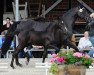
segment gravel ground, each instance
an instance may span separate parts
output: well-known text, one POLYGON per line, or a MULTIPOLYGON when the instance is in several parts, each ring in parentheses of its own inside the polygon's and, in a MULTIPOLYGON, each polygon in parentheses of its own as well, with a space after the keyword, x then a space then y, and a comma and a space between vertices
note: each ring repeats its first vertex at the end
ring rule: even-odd
MULTIPOLYGON (((0 67, 6 67, 4 68, 0 68, 0 75, 47 75, 45 73, 45 69, 35 68, 35 63, 39 63, 40 62, 41 64, 42 60, 41 58, 37 59, 39 58, 34 58, 30 59, 30 62, 27 66, 25 63, 25 59, 21 59, 19 60, 22 65, 23 63, 23 67, 20 67, 15 65, 16 69, 12 69, 10 66, 10 63, 11 59, 10 58, 8 59, 0 59, 0 67), (2 63, 3 63, 3 64, 2 65, 2 63)), ((86 74, 87 75, 94 75, 94 69, 87 69, 86 74)), ((49 62, 50 59, 46 59, 46 62, 49 62)), ((50 74, 48 73, 48 75, 52 75, 50 74)))

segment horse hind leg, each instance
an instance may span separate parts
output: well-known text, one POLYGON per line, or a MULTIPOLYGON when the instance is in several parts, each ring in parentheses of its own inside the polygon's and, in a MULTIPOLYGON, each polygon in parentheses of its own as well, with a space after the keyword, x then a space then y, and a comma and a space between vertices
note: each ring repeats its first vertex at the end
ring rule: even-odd
POLYGON ((22 67, 22 64, 19 63, 18 57, 18 53, 22 50, 24 49, 25 45, 20 43, 17 47, 12 56, 11 64, 9 65, 13 68, 15 68, 13 64, 15 58, 16 65, 22 67))
MULTIPOLYGON (((26 42, 24 45, 20 45, 23 46, 22 48, 24 48, 24 49, 21 49, 21 50, 23 50, 23 53, 24 53, 26 60, 26 65, 28 65, 29 61, 30 61, 30 56, 29 56, 29 53, 27 52, 27 49, 23 47, 25 47, 26 42), (24 50, 25 50, 25 51, 24 50)), ((18 55, 16 59, 16 65, 18 65, 18 66, 22 67, 22 64, 19 63, 19 61, 18 61, 18 55)), ((20 53, 18 52, 18 53, 20 53)), ((20 50, 20 49, 19 50, 20 50)))
POLYGON ((17 56, 15 58, 16 62, 15 60, 17 66, 23 67, 22 66, 22 64, 20 64, 18 58, 18 53, 17 56))
POLYGON ((15 61, 17 66, 23 67, 22 66, 22 64, 20 64, 18 59, 18 55, 21 50, 23 50, 25 57, 27 57, 28 62, 29 60, 29 54, 28 56, 27 51, 25 54, 24 49, 26 43, 24 42, 25 43, 20 43, 17 48, 16 59, 15 57, 16 60, 15 61))
POLYGON ((15 69, 14 65, 13 64, 14 60, 14 56, 12 56, 12 58, 10 66, 14 69, 15 69))
POLYGON ((12 58, 10 66, 14 69, 15 69, 14 64, 13 66, 14 60, 16 61, 16 65, 19 66, 23 66, 19 63, 18 58, 18 53, 15 52, 17 51, 15 51, 12 56, 12 58))

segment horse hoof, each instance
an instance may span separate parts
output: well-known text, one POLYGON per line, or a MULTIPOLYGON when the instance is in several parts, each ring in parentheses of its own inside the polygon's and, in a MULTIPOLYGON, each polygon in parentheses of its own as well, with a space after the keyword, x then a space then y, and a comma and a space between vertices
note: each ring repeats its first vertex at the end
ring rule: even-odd
POLYGON ((19 64, 15 64, 18 66, 23 67, 22 64, 18 63, 19 64))
POLYGON ((26 61, 26 65, 28 65, 28 63, 30 62, 26 61))
POLYGON ((12 67, 12 69, 17 69, 14 67, 12 67))
POLYGON ((43 64, 45 61, 42 61, 43 64))
POLYGON ((20 64, 17 66, 24 67, 22 66, 24 65, 20 64))
POLYGON ((15 69, 16 68, 12 65, 9 65, 13 68, 11 69, 15 69))

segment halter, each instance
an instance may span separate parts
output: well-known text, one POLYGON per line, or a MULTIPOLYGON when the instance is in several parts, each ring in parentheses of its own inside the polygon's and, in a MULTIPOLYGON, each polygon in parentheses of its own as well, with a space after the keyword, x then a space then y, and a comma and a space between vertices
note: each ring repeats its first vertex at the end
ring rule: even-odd
POLYGON ((62 20, 60 23, 59 21, 59 27, 65 34, 66 32, 67 34, 68 30, 66 26, 62 20), (65 32, 64 31, 65 28, 65 32), (63 25, 65 26, 62 26, 63 25))

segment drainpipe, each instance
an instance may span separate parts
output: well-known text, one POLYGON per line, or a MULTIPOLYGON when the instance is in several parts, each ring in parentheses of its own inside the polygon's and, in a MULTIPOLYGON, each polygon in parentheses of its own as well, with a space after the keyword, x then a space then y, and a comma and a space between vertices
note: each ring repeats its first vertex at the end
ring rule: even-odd
POLYGON ((16 10, 15 17, 15 21, 19 21, 20 16, 19 15, 19 0, 15 0, 15 6, 16 10))
MULTIPOLYGON (((15 21, 19 21, 20 20, 19 11, 19 0, 15 0, 15 6, 16 10, 15 15, 15 21)), ((17 48, 18 44, 19 44, 17 35, 15 35, 15 45, 17 48)))

